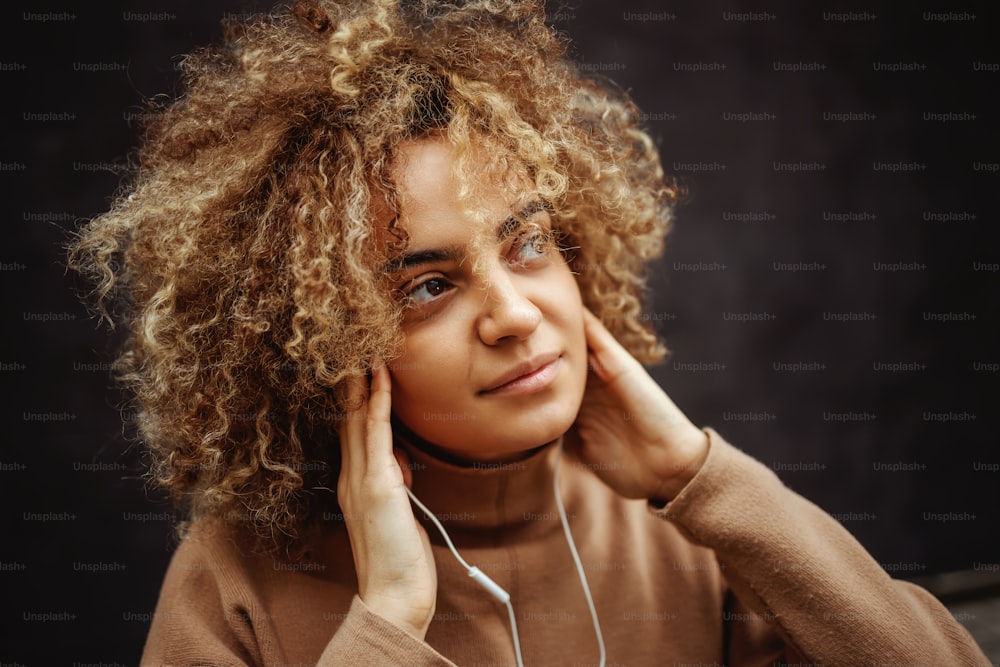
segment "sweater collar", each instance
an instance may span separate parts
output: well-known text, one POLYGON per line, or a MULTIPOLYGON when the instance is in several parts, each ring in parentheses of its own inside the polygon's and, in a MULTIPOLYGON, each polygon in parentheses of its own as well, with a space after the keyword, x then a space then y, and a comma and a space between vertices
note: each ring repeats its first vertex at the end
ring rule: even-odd
MULTIPOLYGON (((555 441, 536 449, 523 459, 508 463, 486 463, 458 464, 442 460, 406 441, 400 441, 411 459, 413 478, 412 492, 439 518, 448 532, 552 524, 557 511, 553 491, 553 479, 555 462, 560 450, 555 441)), ((424 524, 429 523, 420 509, 414 507, 415 514, 424 524)))

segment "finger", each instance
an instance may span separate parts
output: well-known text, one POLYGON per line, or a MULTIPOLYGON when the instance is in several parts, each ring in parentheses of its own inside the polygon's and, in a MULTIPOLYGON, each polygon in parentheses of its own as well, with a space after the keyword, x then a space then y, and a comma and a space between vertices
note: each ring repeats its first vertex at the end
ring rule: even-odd
POLYGON ((369 469, 388 470, 391 478, 400 479, 396 475, 398 466, 392 455, 391 402, 391 382, 387 368, 379 359, 372 366, 372 381, 366 421, 365 455, 369 469))
POLYGON ((367 378, 359 375, 348 378, 347 383, 347 392, 348 406, 353 406, 345 412, 343 422, 339 430, 342 462, 342 472, 347 475, 347 479, 359 479, 364 469, 364 453, 357 450, 363 447, 365 422, 367 411, 367 378))
POLYGON ((391 410, 391 383, 385 366, 377 360, 372 367, 372 376, 365 423, 368 434, 368 450, 369 456, 382 453, 384 447, 372 448, 373 442, 380 439, 387 434, 385 430, 389 429, 389 422, 391 410), (373 434, 380 437, 372 438, 373 434))
POLYGON ((406 487, 412 489, 413 479, 411 460, 406 452, 400 448, 394 447, 392 451, 398 465, 399 465, 406 487))
POLYGON ((583 312, 585 333, 587 344, 590 349, 589 359, 591 367, 602 381, 608 384, 612 383, 622 375, 630 370, 633 363, 638 363, 620 344, 598 318, 588 309, 584 308, 583 312))

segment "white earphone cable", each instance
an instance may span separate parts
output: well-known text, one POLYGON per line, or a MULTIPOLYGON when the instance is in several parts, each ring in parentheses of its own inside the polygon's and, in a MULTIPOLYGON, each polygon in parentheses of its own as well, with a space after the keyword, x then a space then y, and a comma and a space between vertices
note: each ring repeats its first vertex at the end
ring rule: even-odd
POLYGON ((606 650, 600 625, 587 578, 571 533, 564 506, 559 491, 558 482, 560 462, 562 455, 562 439, 558 445, 559 450, 556 457, 553 479, 554 494, 563 529, 582 585, 591 616, 600 652, 600 667, 604 667, 606 660, 606 650))
POLYGON ((410 489, 406 487, 406 492, 412 501, 419 507, 438 529, 444 538, 449 549, 462 566, 468 571, 469 576, 482 586, 492 595, 505 605, 508 611, 516 657, 517 667, 524 667, 523 662, 515 613, 510 600, 510 595, 477 567, 470 565, 461 557, 441 523, 437 518, 413 493, 410 489))
MULTIPOLYGON (((510 601, 510 595, 477 567, 470 565, 461 557, 443 526, 435 515, 420 501, 410 489, 406 488, 407 493, 413 503, 419 507, 438 529, 451 552, 472 578, 506 606, 509 616, 517 663, 518 667, 524 667, 514 609, 510 601)), ((604 667, 606 660, 606 650, 600 625, 588 582, 574 541, 569 526, 564 506, 560 497, 558 483, 560 461, 562 454, 562 440, 559 441, 553 476, 553 490, 563 529, 580 579, 591 616, 600 651, 600 667, 604 667)))

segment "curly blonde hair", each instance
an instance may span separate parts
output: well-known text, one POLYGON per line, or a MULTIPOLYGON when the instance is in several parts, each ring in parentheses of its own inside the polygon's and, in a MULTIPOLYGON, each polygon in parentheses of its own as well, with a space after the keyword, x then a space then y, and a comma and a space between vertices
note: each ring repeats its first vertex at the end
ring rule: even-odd
POLYGON ((334 2, 307 0, 243 22, 226 22, 224 45, 192 53, 183 60, 185 93, 177 100, 153 109, 134 170, 109 210, 83 227, 70 246, 69 265, 92 279, 94 308, 112 322, 123 321, 129 334, 117 366, 135 398, 138 434, 151 453, 150 479, 168 490, 185 516, 222 516, 268 551, 287 551, 303 541, 323 510, 335 509, 335 496, 317 489, 335 489, 339 466, 338 424, 345 413, 345 380, 369 370, 372 360, 400 354, 401 306, 388 295, 380 266, 406 242, 405 230, 396 229, 393 249, 378 241, 372 202, 387 202, 399 212, 389 168, 399 142, 440 132, 459 150, 459 172, 473 142, 486 137, 527 168, 566 248, 586 304, 637 358, 651 364, 665 353, 640 313, 646 261, 659 255, 678 190, 663 174, 655 147, 638 122, 638 112, 626 95, 583 73, 565 55, 565 41, 546 22, 541 2, 515 0, 334 2))

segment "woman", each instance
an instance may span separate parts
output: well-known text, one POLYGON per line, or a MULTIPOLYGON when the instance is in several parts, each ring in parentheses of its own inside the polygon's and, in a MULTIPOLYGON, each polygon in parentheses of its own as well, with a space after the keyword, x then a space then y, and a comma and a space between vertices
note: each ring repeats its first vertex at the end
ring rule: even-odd
POLYGON ((889 577, 837 523, 709 429, 696 429, 641 367, 664 354, 640 313, 644 263, 660 252, 678 191, 663 175, 656 152, 626 97, 575 70, 534 2, 323 3, 314 0, 228 28, 226 45, 186 59, 187 92, 150 123, 134 178, 110 211, 81 231, 71 261, 95 280, 97 305, 129 326, 123 378, 135 391, 141 437, 152 452, 152 478, 169 490, 189 519, 165 580, 143 664, 480 664, 770 664, 781 661, 839 664, 987 664, 970 637, 927 592, 889 577))

